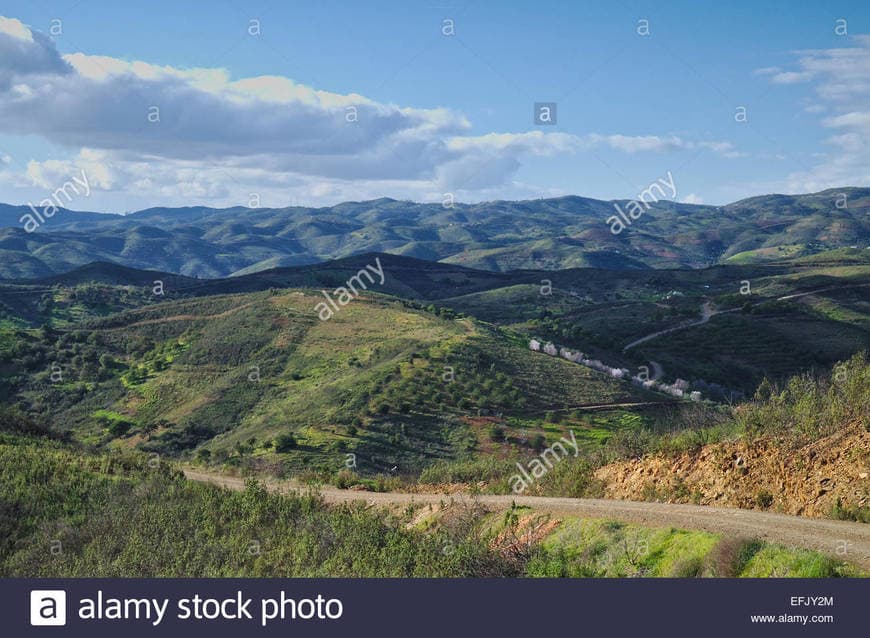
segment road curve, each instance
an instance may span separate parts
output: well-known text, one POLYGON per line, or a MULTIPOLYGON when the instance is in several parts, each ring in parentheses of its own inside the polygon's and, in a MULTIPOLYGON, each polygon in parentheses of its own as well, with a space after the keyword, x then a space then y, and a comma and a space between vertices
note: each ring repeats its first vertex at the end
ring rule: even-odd
MULTIPOLYGON (((373 506, 387 506, 437 503, 476 503, 497 509, 510 507, 512 503, 555 514, 626 521, 651 526, 703 530, 725 536, 761 539, 768 542, 815 550, 827 555, 846 560, 870 571, 870 524, 810 518, 756 511, 693 505, 594 499, 500 495, 448 495, 386 492, 381 493, 346 490, 325 486, 317 490, 329 504, 363 501, 373 506)), ((240 490, 244 488, 244 479, 184 468, 185 477, 190 480, 218 485, 229 489, 240 490)), ((307 489, 286 481, 264 480, 266 489, 276 492, 289 492, 307 489)))
MULTIPOLYGON (((700 309, 701 319, 681 323, 673 327, 654 332, 629 343, 623 347, 623 352, 661 336, 707 323, 714 316, 736 312, 743 308, 734 308, 723 310, 714 310, 710 300, 703 302, 700 309)), ((785 301, 826 292, 870 286, 870 282, 861 284, 852 284, 833 286, 776 297, 774 301, 785 301)), ((753 304, 757 305, 764 301, 753 304)))
POLYGON ((740 310, 740 308, 734 308, 720 311, 714 310, 710 301, 706 301, 701 306, 700 313, 702 317, 698 320, 693 320, 681 323, 670 328, 654 332, 629 343, 623 349, 624 352, 641 344, 661 336, 707 323, 711 317, 740 310))

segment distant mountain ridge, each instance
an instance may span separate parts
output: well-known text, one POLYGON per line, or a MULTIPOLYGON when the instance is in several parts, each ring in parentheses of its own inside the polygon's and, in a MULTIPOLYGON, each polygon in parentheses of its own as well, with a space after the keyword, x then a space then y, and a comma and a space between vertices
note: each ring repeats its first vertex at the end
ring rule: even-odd
POLYGON ((495 271, 522 269, 551 270, 577 267, 624 269, 675 267, 694 268, 721 263, 749 263, 795 257, 842 247, 866 247, 870 234, 870 188, 849 187, 802 195, 762 195, 719 207, 664 201, 654 203, 630 227, 615 235, 606 221, 625 200, 606 201, 573 196, 534 200, 456 204, 451 207, 383 198, 365 202, 347 202, 330 207, 234 208, 217 209, 205 207, 152 208, 125 215, 60 210, 34 233, 26 233, 20 220, 30 207, 0 204, 0 278, 12 279, 45 277, 98 261, 209 278, 248 274, 274 268, 305 265, 368 252, 383 252, 495 271))

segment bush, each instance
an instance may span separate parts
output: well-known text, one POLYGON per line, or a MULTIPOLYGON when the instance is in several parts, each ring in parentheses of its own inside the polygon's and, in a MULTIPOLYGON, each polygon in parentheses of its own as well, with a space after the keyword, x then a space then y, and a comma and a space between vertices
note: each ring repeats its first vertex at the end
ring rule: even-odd
POLYGON ((127 433, 132 426, 131 422, 124 420, 114 420, 109 423, 107 430, 112 436, 121 436, 127 433))
POLYGON ((838 520, 855 521, 855 522, 870 523, 870 507, 866 506, 844 506, 839 497, 832 509, 831 517, 838 520))
POLYGON ((574 498, 582 498, 586 497, 597 498, 603 496, 603 484, 594 477, 595 464, 585 458, 580 457, 576 458, 566 458, 556 463, 550 471, 537 482, 535 489, 537 494, 552 496, 562 496, 574 498))
POLYGON ((360 504, 328 506, 317 495, 272 495, 254 481, 247 482, 244 491, 236 492, 188 481, 165 464, 152 469, 145 454, 88 455, 40 439, 21 443, 21 435, 2 434, 0 444, 0 514, 15 512, 15 517, 0 516, 0 573, 5 577, 435 577, 499 577, 519 575, 519 568, 490 547, 485 533, 471 526, 440 533, 409 529, 389 515, 360 504), (71 550, 56 555, 45 550, 55 539, 71 550), (248 551, 253 537, 259 540, 262 556, 252 556, 248 551), (11 445, 3 437, 19 437, 11 445), (448 542, 453 552, 443 551, 448 542))
POLYGON ((489 437, 491 441, 496 442, 505 442, 506 436, 504 428, 498 425, 494 424, 489 428, 489 437))
POLYGON ((423 470, 419 478, 420 484, 465 483, 476 483, 480 482, 495 483, 493 491, 509 491, 507 477, 516 472, 516 467, 513 462, 489 457, 463 461, 440 461, 433 464, 423 470))
POLYGON ((767 381, 760 386, 752 402, 743 405, 736 411, 738 422, 749 436, 769 435, 787 440, 796 445, 825 436, 848 424, 857 423, 870 428, 870 367, 866 353, 859 353, 847 361, 836 365, 831 374, 822 376, 808 373, 790 378, 784 385, 775 385, 767 381))
POLYGON ((284 433, 275 438, 274 443, 274 448, 277 453, 286 453, 296 448, 298 444, 295 436, 291 433, 284 433))
POLYGON ((772 505, 774 501, 774 497, 769 491, 765 490, 760 490, 756 496, 755 501, 757 506, 762 509, 768 509, 772 505))

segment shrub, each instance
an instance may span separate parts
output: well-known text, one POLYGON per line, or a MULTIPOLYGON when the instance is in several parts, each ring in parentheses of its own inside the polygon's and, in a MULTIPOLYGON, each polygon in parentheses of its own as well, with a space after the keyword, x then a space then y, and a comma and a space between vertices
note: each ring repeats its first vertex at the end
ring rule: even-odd
POLYGON ((855 521, 855 522, 870 523, 870 507, 866 506, 844 506, 841 499, 838 498, 832 509, 831 517, 838 520, 855 521))
POLYGON ((489 428, 489 436, 491 441, 496 442, 504 442, 506 438, 505 431, 501 426, 494 424, 489 428))
POLYGON ((847 361, 834 366, 832 374, 820 376, 808 373, 790 378, 784 385, 775 385, 767 381, 761 385, 752 402, 743 405, 736 412, 739 424, 749 436, 771 435, 789 441, 795 445, 825 436, 850 423, 858 423, 870 428, 870 367, 866 353, 858 353, 847 361))
POLYGON ((762 509, 768 509, 772 505, 774 501, 774 496, 768 491, 763 489, 758 492, 755 498, 755 502, 758 507, 762 509))
POLYGON ((281 453, 289 452, 297 447, 297 438, 291 433, 284 433, 275 438, 274 443, 274 448, 276 452, 281 453))

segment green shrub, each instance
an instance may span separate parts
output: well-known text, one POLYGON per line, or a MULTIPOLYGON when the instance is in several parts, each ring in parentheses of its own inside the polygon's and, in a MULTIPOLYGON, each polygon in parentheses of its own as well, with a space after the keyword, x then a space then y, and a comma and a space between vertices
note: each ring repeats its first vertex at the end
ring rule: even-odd
POLYGON ((285 433, 276 437, 274 441, 274 448, 277 453, 286 453, 296 448, 297 446, 297 438, 291 433, 285 433))
POLYGON ((847 361, 836 365, 830 374, 824 375, 804 374, 790 378, 784 385, 778 385, 766 382, 761 385, 752 401, 742 406, 736 412, 738 421, 748 436, 771 435, 798 444, 825 436, 850 423, 857 423, 870 428, 870 367, 866 353, 858 353, 847 361))
POLYGON ((870 523, 870 506, 844 506, 841 499, 839 497, 832 508, 831 517, 838 520, 855 521, 855 522, 870 523))
POLYGON ((762 509, 768 509, 772 505, 774 501, 774 496, 768 491, 763 489, 758 492, 755 498, 755 502, 758 507, 762 509))

